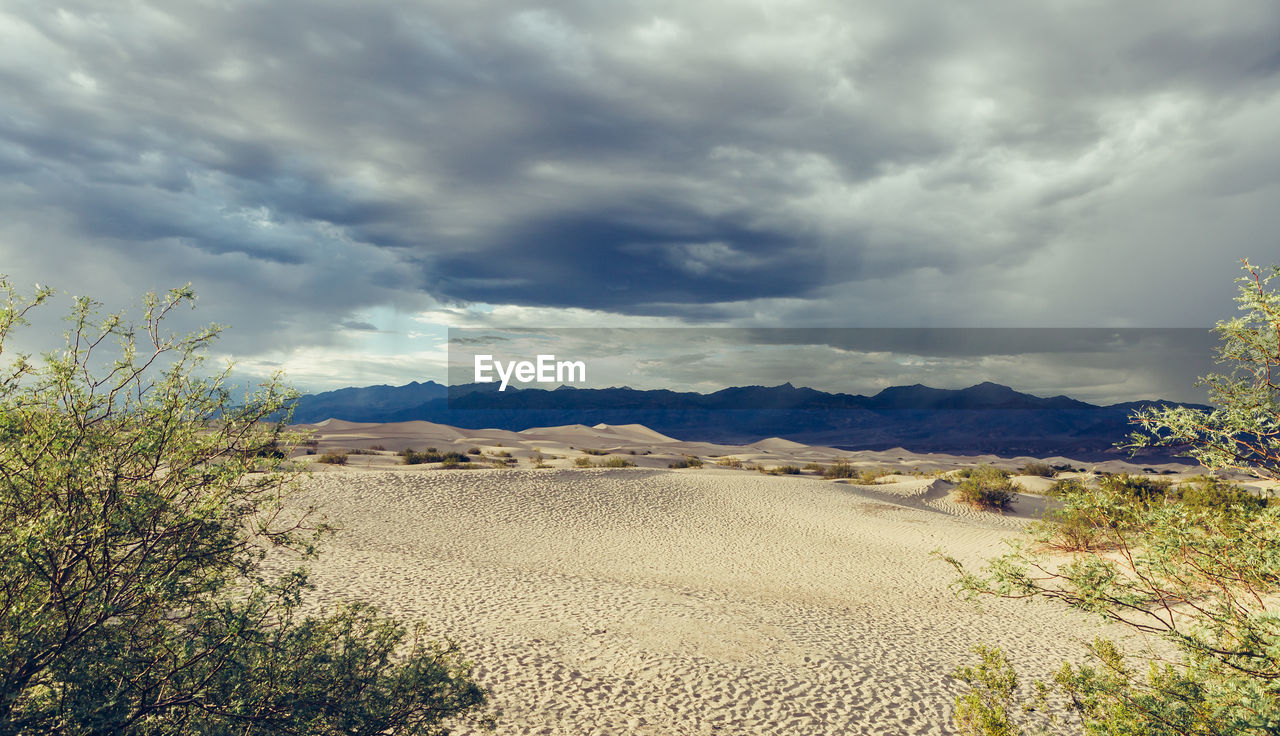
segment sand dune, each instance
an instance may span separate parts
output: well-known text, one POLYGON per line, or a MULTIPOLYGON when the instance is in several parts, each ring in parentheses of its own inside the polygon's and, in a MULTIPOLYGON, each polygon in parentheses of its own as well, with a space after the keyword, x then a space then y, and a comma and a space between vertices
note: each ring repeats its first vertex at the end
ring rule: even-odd
MULTIPOLYGON (((426 621, 438 637, 450 637, 476 664, 476 676, 492 690, 502 734, 649 734, 949 734, 949 712, 959 686, 948 676, 979 643, 1000 644, 1022 665, 1024 681, 1043 676, 1101 631, 1097 624, 1046 603, 988 601, 982 609, 958 600, 949 589, 954 573, 930 553, 940 548, 972 564, 991 556, 1050 502, 1026 494, 1004 515, 978 511, 952 500, 953 483, 937 477, 893 475, 892 470, 972 467, 976 459, 902 452, 852 453, 773 439, 742 447, 683 442, 636 425, 540 428, 518 432, 458 429, 416 421, 387 426, 332 422, 317 426, 321 449, 379 444, 389 450, 311 476, 303 501, 317 503, 340 528, 313 573, 320 603, 363 598, 404 619, 426 621), (765 467, 840 458, 887 473, 871 486, 807 476, 772 476, 710 465, 700 470, 667 470, 667 462, 684 454, 740 458, 765 467), (463 451, 471 446, 524 459, 539 451, 556 454, 555 468, 449 470, 397 465, 391 449, 428 446, 463 451), (642 467, 612 470, 568 468, 583 448, 620 451, 642 467)), ((1043 490, 1047 480, 1023 475, 1015 479, 1030 491, 1043 490)), ((1029 459, 978 458, 1010 468, 1029 459)))

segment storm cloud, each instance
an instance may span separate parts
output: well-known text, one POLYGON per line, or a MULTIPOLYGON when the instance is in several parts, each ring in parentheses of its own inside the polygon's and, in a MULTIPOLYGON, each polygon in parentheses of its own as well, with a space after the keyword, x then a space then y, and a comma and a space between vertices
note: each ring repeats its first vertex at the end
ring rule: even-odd
MULTIPOLYGON (((12 3, 0 15, 0 272, 120 304, 146 290, 193 281, 206 319, 234 325, 225 345, 231 353, 261 360, 357 348, 377 334, 384 356, 424 349, 386 316, 523 309, 566 324, 658 317, 666 324, 841 326, 1205 327, 1229 315, 1237 259, 1280 261, 1280 145, 1280 7, 1268 0, 1109 4, 776 2, 772 3, 561 2, 538 8, 486 3, 242 1, 238 2, 12 3)), ((401 357, 392 375, 421 379, 401 357)))

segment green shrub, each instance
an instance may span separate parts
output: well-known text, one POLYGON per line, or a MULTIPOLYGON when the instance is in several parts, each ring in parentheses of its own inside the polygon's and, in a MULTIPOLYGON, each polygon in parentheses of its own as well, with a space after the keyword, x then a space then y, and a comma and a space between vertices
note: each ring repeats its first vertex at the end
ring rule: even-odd
POLYGON ((1056 480, 1045 492, 1045 495, 1056 498, 1062 498, 1072 494, 1085 491, 1086 487, 1082 481, 1077 478, 1065 478, 1056 480))
POLYGON ((703 467, 703 462, 698 456, 686 455, 680 459, 669 464, 668 468, 680 469, 689 468, 699 468, 703 467))
POLYGON ((1121 473, 1103 476, 1099 481, 1099 487, 1103 490, 1133 500, 1148 502, 1163 500, 1169 493, 1172 483, 1170 479, 1155 479, 1121 473))
POLYGON ((1000 469, 985 465, 971 470, 968 476, 960 481, 955 488, 955 494, 960 501, 982 509, 1003 511, 1017 498, 1017 488, 1009 478, 1008 473, 1000 469))
POLYGON ((610 456, 599 462, 599 467, 608 468, 618 468, 635 467, 635 463, 626 458, 618 456, 610 456))
POLYGON ((857 469, 851 464, 844 460, 840 460, 827 467, 822 476, 828 479, 852 479, 858 476, 857 469))
POLYGON ((776 466, 767 470, 761 467, 761 471, 771 475, 793 475, 802 473, 800 467, 793 465, 784 465, 780 466, 776 466))
POLYGON ((1268 500, 1256 495, 1241 487, 1210 476, 1199 476, 1173 488, 1170 495, 1179 502, 1193 508, 1224 511, 1240 510, 1246 512, 1252 512, 1260 510, 1268 505, 1268 500))
POLYGON ((439 453, 435 448, 429 448, 421 453, 406 449, 400 453, 402 464, 409 465, 446 462, 461 464, 470 462, 470 457, 462 453, 452 451, 443 453, 439 453))
POLYGON ((348 455, 345 453, 326 453, 317 457, 317 462, 336 465, 346 465, 348 461, 348 455))
POLYGON ((1050 478, 1054 477, 1056 473, 1055 468, 1046 463, 1040 462, 1030 462, 1023 466, 1020 474, 1050 478))
POLYGON ((212 326, 188 335, 172 333, 165 316, 194 302, 189 287, 146 299, 140 321, 127 314, 102 314, 93 300, 76 298, 64 347, 30 360, 6 351, 29 308, 0 278, 0 608, 0 734, 157 734, 438 734, 479 716, 486 696, 453 646, 433 644, 416 629, 378 615, 366 602, 330 603, 312 597, 304 572, 327 528, 297 500, 299 469, 281 457, 253 457, 258 447, 295 444, 285 425, 294 395, 274 378, 250 394, 233 393, 230 370, 211 369, 207 354, 220 329, 212 326), (269 548, 287 554, 285 566, 262 564, 269 548))
POLYGON ((724 457, 717 460, 715 464, 718 466, 736 469, 741 469, 743 466, 741 459, 734 457, 724 457))
POLYGON ((815 462, 811 462, 803 465, 803 470, 812 471, 820 475, 825 474, 827 466, 815 462))

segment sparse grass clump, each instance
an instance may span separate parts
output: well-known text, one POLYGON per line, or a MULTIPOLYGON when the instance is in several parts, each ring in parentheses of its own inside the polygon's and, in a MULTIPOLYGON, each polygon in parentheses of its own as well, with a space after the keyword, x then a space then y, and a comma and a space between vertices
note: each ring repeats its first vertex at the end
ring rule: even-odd
POLYGON ((1009 478, 1007 471, 984 465, 970 470, 969 475, 956 486, 955 493, 960 501, 982 509, 1004 511, 1017 498, 1017 488, 1009 478))
POLYGON ((680 469, 689 468, 699 468, 703 467, 703 462, 698 456, 687 455, 682 458, 669 464, 668 468, 680 469))
POLYGON ((373 449, 351 448, 344 451, 350 455, 376 455, 380 453, 373 449))
POLYGON ((635 467, 635 463, 628 459, 620 456, 610 456, 599 462, 598 466, 605 468, 618 468, 635 467))
POLYGON ((812 471, 820 475, 825 475, 828 467, 819 463, 811 462, 803 465, 803 470, 812 471))
POLYGON ((348 454, 344 452, 335 452, 331 453, 326 453, 321 455, 317 458, 317 462, 335 465, 346 465, 348 461, 348 454))
POLYGON ((589 455, 598 456, 604 456, 608 454, 608 451, 599 449, 587 448, 582 448, 581 451, 589 455))
POLYGON ((726 467, 734 469, 741 469, 743 466, 741 459, 734 457, 724 457, 719 459, 715 463, 717 466, 726 467))
POLYGON ((590 457, 579 457, 574 459, 575 467, 582 468, 588 468, 593 467, 593 463, 590 457))

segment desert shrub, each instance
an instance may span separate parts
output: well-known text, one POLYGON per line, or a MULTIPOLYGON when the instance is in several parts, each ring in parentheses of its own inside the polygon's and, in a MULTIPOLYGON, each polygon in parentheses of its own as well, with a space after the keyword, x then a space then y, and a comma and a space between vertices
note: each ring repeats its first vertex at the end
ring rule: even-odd
POLYGON ((471 447, 466 450, 468 455, 482 455, 482 450, 478 447, 471 447))
POLYGON ((876 469, 860 469, 857 473, 856 479, 860 485, 873 485, 877 484, 879 478, 890 473, 882 469, 874 468, 876 469))
POLYGON ((1011 473, 1004 469, 984 464, 973 467, 962 468, 951 471, 952 478, 965 479, 978 475, 984 478, 992 478, 999 477, 1006 478, 1011 477, 1011 473))
POLYGON ((429 448, 422 452, 416 452, 408 449, 400 453, 402 464, 411 465, 444 462, 459 464, 464 464, 470 462, 470 457, 462 453, 452 451, 441 453, 434 448, 429 448))
POLYGON ((1045 492, 1045 495, 1056 498, 1062 498, 1072 494, 1079 493, 1085 491, 1086 487, 1082 481, 1077 478, 1064 478, 1056 480, 1045 492))
POLYGON ((635 463, 627 458, 616 456, 610 456, 599 462, 599 467, 608 468, 618 468, 635 467, 635 463))
POLYGON ((371 449, 354 448, 350 448, 344 451, 346 454, 353 455, 376 455, 379 453, 375 450, 371 449))
POLYGON ((715 463, 717 466, 726 467, 734 469, 741 469, 743 466, 741 459, 734 457, 724 457, 719 459, 715 463))
POLYGON ((772 475, 793 475, 801 473, 801 468, 794 465, 783 465, 771 468, 766 471, 762 468, 762 471, 772 475))
POLYGON ((477 715, 486 698, 452 648, 437 645, 359 602, 327 610, 311 605, 304 569, 276 571, 261 564, 268 549, 278 548, 297 560, 311 560, 324 527, 306 510, 288 504, 301 478, 284 459, 251 457, 255 449, 274 444, 293 449, 285 424, 293 395, 274 380, 243 399, 231 390, 229 370, 210 372, 202 360, 219 331, 211 327, 187 336, 170 334, 165 316, 195 299, 189 288, 147 298, 140 324, 121 314, 102 315, 92 300, 76 299, 65 347, 37 361, 2 351, 29 308, 0 279, 0 348, 0 632, 0 734, 124 734, 129 735, 406 733, 441 734, 448 720, 477 715))
POLYGON ((598 456, 603 456, 609 454, 608 451, 599 449, 587 448, 582 448, 581 451, 589 455, 598 456))
POLYGON ((305 455, 311 456, 317 454, 317 448, 308 447, 304 450, 305 455))
POLYGON ((820 475, 825 474, 827 466, 815 462, 811 462, 803 465, 803 470, 812 471, 820 475))
POLYGON ((1143 476, 1137 476, 1122 473, 1104 476, 1100 479, 1098 485, 1102 490, 1138 501, 1151 502, 1164 499, 1169 492, 1172 485, 1171 481, 1167 479, 1154 479, 1143 476))
POLYGON ((1198 476, 1173 488, 1170 495, 1179 502, 1189 507, 1222 511, 1242 510, 1246 512, 1252 512, 1260 510, 1268 505, 1268 500, 1256 495, 1241 487, 1210 476, 1198 476))
POLYGON ((490 454, 494 457, 501 458, 509 458, 513 456, 509 451, 501 450, 500 451, 496 451, 490 454))
POLYGON ((346 465, 348 461, 348 454, 344 452, 338 452, 334 453, 326 453, 321 455, 317 458, 317 462, 335 465, 346 465))
POLYGON ((703 462, 698 456, 686 455, 680 459, 669 464, 668 468, 680 469, 691 468, 698 468, 703 467, 703 462))
POLYGON ((857 477, 857 469, 847 461, 839 460, 828 467, 827 467, 822 476, 828 479, 852 479, 857 477))
POLYGON ((374 444, 368 448, 373 451, 380 452, 386 451, 386 447, 380 444, 374 444))
POLYGON ((529 459, 534 468, 544 468, 551 467, 546 462, 546 457, 540 452, 535 452, 529 459))
POLYGON ((1054 467, 1042 462, 1029 462, 1022 467, 1021 474, 1026 475, 1051 478, 1056 474, 1054 467))
POLYGON ((575 466, 579 468, 588 468, 593 467, 592 460, 588 457, 576 457, 574 461, 575 466))
POLYGON ((1009 478, 1008 473, 990 466, 980 466, 971 470, 968 476, 959 482, 954 491, 958 500, 982 509, 1003 511, 1017 498, 1017 487, 1009 478))
MULTIPOLYGON (((1030 527, 1030 543, 1018 544, 974 574, 953 558, 947 558, 960 574, 958 585, 966 594, 1053 600, 1142 634, 1129 640, 1139 648, 1126 650, 1107 638, 1093 641, 1086 664, 1064 663, 1049 683, 1037 683, 1039 694, 1050 694, 1071 717, 1070 732, 1103 736, 1137 735, 1256 736, 1276 733, 1280 718, 1280 596, 1280 508, 1225 482, 1202 478, 1175 488, 1166 481, 1117 475, 1101 477, 1098 488, 1065 496, 1061 516, 1030 527), (1109 545, 1086 544, 1065 558, 1044 544, 1062 535, 1062 525, 1088 523, 1109 545)), ((1216 359, 1228 372, 1205 375, 1210 408, 1158 404, 1137 410, 1131 419, 1136 426, 1128 448, 1172 447, 1213 471, 1243 471, 1260 478, 1280 480, 1280 389, 1271 377, 1280 372, 1280 294, 1271 283, 1280 278, 1280 267, 1261 272, 1245 262, 1238 300, 1243 316, 1218 322, 1216 359)), ((957 706, 957 726, 965 699, 1008 701, 998 683, 975 678, 957 706)), ((1006 708, 1009 718, 976 723, 973 734, 1023 733, 1024 717, 1006 708)))
POLYGON ((1022 736, 1023 730, 1012 720, 1019 710, 1015 696, 1018 684, 1016 673, 1004 654, 999 648, 978 645, 974 650, 979 656, 979 663, 975 666, 965 666, 958 669, 953 676, 970 687, 965 693, 957 698, 954 714, 955 725, 962 736, 1022 736))

